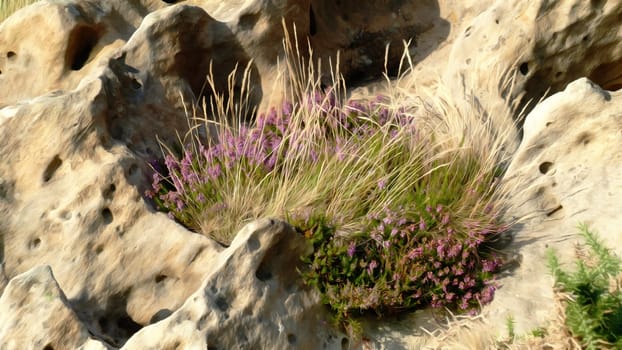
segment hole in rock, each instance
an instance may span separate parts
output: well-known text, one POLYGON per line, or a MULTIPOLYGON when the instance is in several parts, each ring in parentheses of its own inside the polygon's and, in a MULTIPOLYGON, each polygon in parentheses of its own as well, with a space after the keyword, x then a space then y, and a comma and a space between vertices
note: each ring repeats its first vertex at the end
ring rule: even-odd
POLYGON ((271 279, 273 277, 271 272, 266 268, 263 266, 259 266, 261 267, 257 269, 256 273, 256 277, 261 281, 267 281, 271 279))
POLYGON ((591 141, 591 134, 587 132, 582 132, 578 137, 576 141, 576 144, 579 145, 587 146, 591 141))
POLYGON ((313 8, 310 4, 309 13, 309 32, 311 36, 315 35, 317 32, 317 27, 315 15, 313 9, 313 8))
POLYGON ((128 316, 124 314, 124 316, 119 317, 116 321, 117 326, 121 329, 127 331, 128 334, 134 334, 139 331, 142 327, 141 325, 137 323, 128 316))
POLYGON ((238 23, 239 27, 245 30, 250 30, 254 28, 256 24, 260 17, 259 13, 248 13, 241 16, 238 23))
POLYGON ((110 224, 113 220, 113 216, 111 210, 108 208, 104 208, 101 212, 101 214, 103 218, 104 224, 110 224))
POLYGON ((470 26, 466 28, 465 33, 465 37, 469 37, 470 36, 472 27, 470 26))
POLYGON ((529 72, 529 67, 527 62, 523 62, 519 67, 519 69, 522 75, 526 76, 529 72))
POLYGON ((247 241, 247 245, 250 252, 255 251, 260 248, 260 243, 258 239, 254 237, 252 237, 247 241))
POLYGON ((102 194, 105 199, 111 199, 113 195, 116 190, 116 188, 115 184, 110 184, 103 192, 102 194))
POLYGON ((67 220, 71 219, 72 215, 72 213, 71 212, 67 210, 64 210, 59 213, 59 218, 63 220, 67 220))
POLYGON ((539 170, 541 173, 542 174, 546 174, 551 168, 553 164, 554 163, 550 162, 546 161, 548 162, 544 162, 539 165, 539 170))
POLYGON ((102 245, 100 245, 96 247, 95 251, 97 255, 101 254, 103 252, 104 248, 102 245))
POLYGON ((164 0, 162 1, 169 4, 173 4, 177 2, 177 0, 164 0))
POLYGON ((553 216, 556 213, 563 209, 563 206, 561 205, 559 205, 545 214, 547 215, 545 216, 549 217, 553 216))
POLYGON ((215 301, 216 306, 223 312, 227 310, 229 306, 227 301, 225 297, 221 296, 218 296, 215 301))
POLYGON ((152 324, 160 321, 172 315, 173 311, 172 311, 169 309, 160 309, 159 311, 154 314, 151 318, 149 323, 152 324))
POLYGON ((131 81, 131 85, 132 89, 137 90, 139 90, 142 86, 142 85, 137 79, 133 78, 131 81))
POLYGON ((47 344, 43 349, 44 350, 54 350, 54 348, 51 344, 47 344))
POLYGON ((99 39, 99 32, 93 27, 85 25, 77 25, 71 32, 69 36, 69 41, 66 53, 65 60, 66 65, 71 69, 76 71, 81 69, 87 62, 92 51, 96 45, 99 39))
POLYGON ((128 169, 128 176, 132 176, 137 173, 138 168, 139 167, 135 164, 131 164, 129 168, 128 169))
POLYGON ((39 247, 41 243, 41 239, 37 238, 33 240, 29 243, 30 249, 35 249, 39 247))
POLYGON ((51 180, 54 174, 62 164, 62 160, 60 159, 59 155, 55 155, 53 159, 50 162, 44 171, 43 176, 43 182, 47 182, 51 180))
POLYGON ((287 333, 287 339, 290 344, 294 345, 296 342, 296 336, 293 334, 289 333, 288 335, 287 333))
POLYGON ((218 347, 213 345, 208 345, 207 348, 207 350, 218 350, 218 347))
POLYGON ((166 279, 167 277, 166 275, 158 274, 157 276, 156 274, 155 281, 156 283, 160 283, 166 279))
POLYGON ((14 58, 16 55, 16 53, 12 51, 8 51, 6 55, 7 58, 10 59, 14 58))

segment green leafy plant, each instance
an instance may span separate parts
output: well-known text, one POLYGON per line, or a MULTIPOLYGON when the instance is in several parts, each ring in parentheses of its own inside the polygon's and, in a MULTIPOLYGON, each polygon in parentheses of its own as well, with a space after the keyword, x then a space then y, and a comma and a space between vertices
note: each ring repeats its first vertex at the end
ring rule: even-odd
POLYGON ((531 334, 534 337, 540 338, 544 338, 548 333, 546 329, 547 328, 540 327, 539 327, 532 329, 531 334))
POLYGON ((620 284, 620 279, 621 260, 610 251, 587 226, 581 224, 579 228, 589 250, 587 256, 578 258, 574 272, 567 271, 562 268, 556 255, 551 249, 548 254, 548 262, 549 268, 555 279, 555 284, 559 291, 567 295, 565 306, 566 325, 574 336, 578 338, 586 349, 600 349, 606 347, 614 347, 622 350, 622 291, 620 284))
POLYGON ((516 338, 515 327, 515 321, 512 315, 508 315, 506 319, 506 326, 508 333, 508 339, 511 341, 515 339, 516 338))

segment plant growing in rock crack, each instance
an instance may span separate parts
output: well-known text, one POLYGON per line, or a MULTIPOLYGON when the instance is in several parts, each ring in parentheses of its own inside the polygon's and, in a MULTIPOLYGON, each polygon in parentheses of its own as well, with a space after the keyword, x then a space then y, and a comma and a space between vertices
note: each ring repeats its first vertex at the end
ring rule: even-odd
POLYGON ((570 272, 563 269, 560 265, 558 258, 552 250, 548 250, 548 262, 549 268, 554 277, 557 290, 565 296, 565 318, 566 324, 572 334, 580 340, 586 349, 592 349, 613 348, 622 349, 622 287, 621 260, 610 251, 586 225, 580 225, 579 230, 584 239, 589 250, 586 255, 582 254, 576 262, 575 271, 570 272))
POLYGON ((319 84, 303 84, 298 80, 291 101, 257 116, 254 123, 231 123, 226 120, 239 120, 239 104, 224 103, 217 94, 211 105, 211 118, 193 118, 197 123, 180 143, 180 153, 164 147, 164 160, 154 163, 153 187, 146 195, 177 221, 226 245, 245 221, 266 216, 284 217, 309 240, 314 252, 303 258, 307 266, 300 271, 304 281, 319 290, 323 301, 331 307, 338 323, 357 328, 355 317, 368 312, 384 315, 428 306, 473 312, 493 298, 495 287, 493 276, 503 262, 490 246, 509 226, 501 220, 505 190, 496 181, 503 171, 502 166, 512 125, 505 129, 492 127, 493 118, 480 119, 478 108, 460 109, 441 97, 436 104, 415 104, 410 93, 381 95, 366 100, 346 101, 339 81, 327 93, 320 92, 319 84), (214 138, 205 137, 205 130, 219 129, 214 138), (427 118, 415 119, 416 113, 427 118))

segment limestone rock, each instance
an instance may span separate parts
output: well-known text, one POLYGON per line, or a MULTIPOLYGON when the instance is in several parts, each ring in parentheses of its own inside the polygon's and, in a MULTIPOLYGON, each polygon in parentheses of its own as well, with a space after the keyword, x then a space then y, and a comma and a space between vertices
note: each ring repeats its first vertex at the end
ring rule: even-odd
MULTIPOLYGON (((455 83, 457 91, 470 83, 464 84, 465 79, 485 79, 491 67, 501 67, 517 74, 516 84, 511 97, 523 96, 523 105, 529 103, 530 109, 548 92, 552 93, 562 90, 569 83, 581 77, 587 77, 606 89, 615 90, 620 87, 622 48, 619 44, 622 39, 622 33, 611 28, 617 28, 622 11, 622 3, 615 1, 584 1, 580 0, 536 1, 509 1, 497 0, 472 20, 459 26, 461 32, 452 44, 447 66, 444 73, 445 79, 455 83)), ((508 91, 500 91, 505 98, 508 91)))
POLYGON ((438 2, 426 1, 393 1, 389 4, 381 0, 363 2, 350 0, 342 1, 319 0, 310 2, 309 12, 311 17, 309 30, 310 42, 315 54, 324 60, 324 64, 328 64, 329 57, 333 63, 337 62, 336 51, 340 52, 341 73, 351 80, 359 82, 379 77, 387 68, 390 75, 396 75, 404 52, 404 42, 411 42, 410 51, 417 61, 422 59, 436 49, 436 45, 448 35, 450 28, 449 23, 440 17, 438 2), (432 35, 435 40, 429 40, 432 35))
POLYGON ((104 344, 90 337, 88 328, 83 325, 78 316, 72 309, 65 295, 58 285, 49 266, 39 266, 13 278, 0 298, 0 342, 2 349, 75 349, 89 342, 88 349, 108 349, 104 344))
POLYGON ((619 213, 622 209, 622 177, 618 171, 622 165, 621 128, 619 116, 622 112, 622 93, 603 90, 588 79, 582 78, 568 85, 566 89, 544 100, 527 116, 524 126, 524 137, 507 172, 506 181, 516 189, 511 202, 516 203, 512 214, 523 218, 523 223, 515 234, 515 241, 510 248, 522 256, 521 265, 500 281, 501 286, 488 310, 491 318, 491 324, 502 323, 509 313, 515 318, 518 332, 529 332, 537 326, 542 326, 555 312, 552 291, 552 279, 546 268, 546 250, 553 247, 563 262, 569 263, 576 258, 574 244, 583 242, 578 236, 578 224, 584 223, 597 232, 607 245, 622 257, 622 241, 620 237, 619 213))
POLYGON ((306 251, 305 239, 292 230, 290 226, 280 221, 264 219, 249 224, 238 233, 232 244, 213 261, 199 290, 189 297, 183 305, 167 318, 144 328, 127 341, 123 349, 159 349, 168 347, 187 349, 202 348, 232 349, 236 348, 251 349, 341 349, 342 339, 327 331, 328 316, 322 306, 318 304, 318 294, 307 292, 297 277, 300 261, 299 257, 306 251))
MULTIPOLYGON (((5 194, 0 200, 0 209, 4 246, 5 273, 11 278, 35 266, 46 264, 52 267, 59 284, 80 316, 95 334, 112 334, 111 344, 120 344, 142 325, 147 324, 167 310, 175 310, 199 285, 207 261, 222 248, 204 236, 189 232, 160 213, 155 214, 140 194, 145 182, 146 161, 118 140, 111 137, 109 118, 113 100, 103 86, 102 79, 112 88, 115 80, 102 78, 94 80, 80 90, 64 95, 43 97, 31 103, 15 107, 14 116, 0 125, 0 151, 6 161, 0 167, 0 175, 7 184, 5 194), (56 141, 50 144, 40 143, 40 139, 56 141)), ((147 123, 158 126, 157 119, 147 123)), ((145 145, 138 142, 133 145, 139 148, 145 145)))
POLYGON ((55 2, 41 1, 18 11, 0 24, 0 92, 0 106, 6 106, 21 100, 36 97, 53 91, 74 89, 84 77, 97 68, 100 62, 105 62, 116 49, 126 41, 148 12, 163 7, 162 2, 153 0, 140 2, 114 1, 59 1, 55 2), (32 23, 38 23, 34 31, 32 23))
MULTIPOLYGON (((164 317, 177 308, 198 288, 209 260, 223 248, 206 237, 187 231, 160 213, 156 214, 142 196, 147 182, 147 161, 159 154, 156 134, 171 143, 176 137, 174 129, 182 132, 187 124, 183 110, 171 103, 173 90, 190 91, 189 84, 177 74, 166 77, 167 59, 172 53, 161 49, 159 40, 190 22, 211 23, 208 15, 197 7, 177 6, 168 8, 150 20, 146 20, 137 35, 144 37, 136 42, 130 39, 119 51, 94 65, 75 86, 16 103, 0 110, 0 153, 3 159, 0 169, 0 229, 3 241, 4 270, 8 280, 38 265, 50 265, 69 302, 93 333, 114 345, 121 345, 132 334, 143 326, 164 317), (151 74, 136 77, 137 72, 150 70, 151 74), (169 26, 166 33, 158 29, 169 26)), ((44 87, 30 87, 34 93, 44 93, 50 86, 44 87)), ((171 45, 183 54, 188 47, 171 45)), ((0 86, 10 96, 9 83, 0 86)), ((33 85, 37 77, 29 76, 33 85)))

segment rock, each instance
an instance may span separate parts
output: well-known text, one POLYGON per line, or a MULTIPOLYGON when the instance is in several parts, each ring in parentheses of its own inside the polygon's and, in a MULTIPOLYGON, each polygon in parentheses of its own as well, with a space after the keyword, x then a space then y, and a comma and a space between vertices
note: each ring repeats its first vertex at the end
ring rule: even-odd
MULTIPOLYGON (((0 227, 4 248, 5 274, 10 279, 38 265, 50 265, 69 302, 93 333, 108 340, 111 345, 120 345, 137 330, 177 308, 199 287, 208 263, 222 248, 210 239, 188 231, 160 213, 154 213, 151 205, 143 199, 142 194, 147 185, 148 161, 160 153, 156 135, 171 142, 176 139, 175 129, 182 131, 188 126, 183 110, 166 102, 174 93, 161 87, 189 91, 188 85, 177 76, 169 78, 156 69, 168 66, 140 67, 137 62, 162 62, 171 52, 161 51, 156 44, 163 34, 158 27, 170 25, 168 33, 189 19, 210 22, 206 13, 196 7, 178 6, 165 9, 158 19, 158 26, 145 19, 146 28, 137 31, 146 38, 138 44, 130 40, 118 54, 99 63, 75 86, 14 104, 0 111, 0 154, 4 155, 0 169, 0 227), (158 79, 147 74, 139 87, 132 83, 141 69, 160 74, 158 79)), ((6 81, 1 90, 8 92, 6 81)))
POLYGON ((379 78, 387 69, 389 75, 396 76, 404 53, 404 42, 411 42, 410 51, 416 61, 421 60, 437 48, 437 44, 447 36, 450 30, 449 23, 440 17, 439 6, 436 2, 424 1, 393 1, 389 4, 385 1, 378 0, 365 2, 348 0, 342 1, 319 0, 311 2, 309 9, 310 21, 309 27, 310 43, 314 53, 321 58, 327 70, 329 59, 333 63, 337 62, 336 52, 339 51, 340 72, 350 81, 359 83, 379 78))
POLYGON ((525 119, 523 139, 507 171, 506 180, 514 189, 512 200, 515 206, 511 213, 521 218, 522 222, 515 234, 515 240, 509 249, 523 256, 520 266, 499 281, 501 286, 492 304, 487 308, 490 313, 491 324, 502 324, 508 314, 515 318, 517 332, 529 333, 534 328, 545 325, 556 313, 552 290, 552 278, 546 268, 546 251, 550 248, 555 250, 563 263, 571 265, 575 258, 574 243, 584 243, 578 236, 578 225, 583 222, 600 235, 606 245, 622 257, 622 241, 619 234, 619 213, 622 209, 621 177, 618 170, 622 165, 622 152, 620 138, 621 93, 605 91, 589 80, 582 78, 568 85, 566 89, 542 101, 525 119))
POLYGON ((40 1, 18 11, 0 24, 0 92, 0 107, 13 104, 18 101, 35 97, 59 90, 71 90, 77 87, 81 80, 98 68, 101 62, 106 62, 115 51, 128 39, 147 13, 163 6, 161 1, 152 0, 139 2, 111 1, 55 1, 40 1), (31 23, 37 23, 37 30, 33 30, 31 23))
POLYGON ((88 349, 109 349, 104 344, 90 337, 88 328, 80 321, 55 279, 49 266, 39 266, 17 276, 11 280, 0 298, 0 343, 3 349, 75 349, 89 342, 88 349))
POLYGON ((460 34, 452 44, 444 76, 446 82, 453 82, 457 93, 465 86, 477 85, 463 82, 467 79, 486 79, 486 72, 492 67, 501 67, 518 77, 511 96, 506 96, 510 91, 501 91, 501 96, 513 98, 521 97, 523 106, 533 107, 547 92, 554 93, 560 91, 569 83, 581 77, 588 77, 604 89, 615 90, 622 86, 620 82, 620 63, 622 59, 622 49, 619 44, 622 39, 622 33, 610 30, 617 27, 622 11, 622 4, 618 2, 569 0, 559 1, 506 1, 498 0, 489 6, 471 21, 461 25, 460 34))
MULTIPOLYGON (((95 334, 111 334, 116 344, 120 344, 132 333, 164 310, 175 310, 199 285, 207 261, 221 249, 217 244, 203 236, 188 231, 160 213, 156 214, 143 199, 141 189, 145 181, 146 161, 110 135, 108 119, 110 91, 103 88, 102 80, 97 79, 78 91, 64 95, 44 97, 29 105, 21 105, 16 109, 15 116, 0 125, 0 150, 7 162, 0 165, 0 176, 11 184, 0 203, 6 275, 11 278, 35 266, 46 264, 51 266, 60 285, 75 309, 95 334), (39 138, 56 140, 53 144, 37 142, 39 138)), ((115 84, 112 80, 107 80, 109 89, 115 84)), ((146 124, 158 125, 157 120, 146 124)))
POLYGON ((229 248, 224 251, 212 262, 199 290, 189 297, 184 304, 167 318, 142 329, 127 341, 123 349, 159 349, 168 347, 185 349, 204 348, 230 349, 237 348, 252 349, 285 348, 308 349, 341 349, 344 340, 329 332, 327 327, 328 317, 324 309, 318 302, 318 295, 307 291, 299 279, 297 270, 300 266, 300 256, 307 250, 304 238, 292 230, 290 226, 280 221, 264 219, 249 224, 239 232, 229 248))

